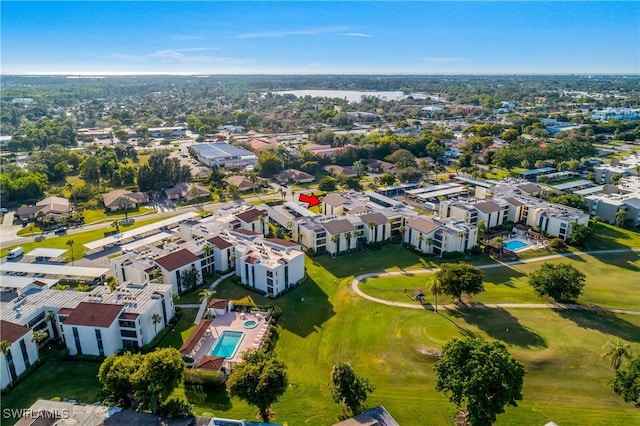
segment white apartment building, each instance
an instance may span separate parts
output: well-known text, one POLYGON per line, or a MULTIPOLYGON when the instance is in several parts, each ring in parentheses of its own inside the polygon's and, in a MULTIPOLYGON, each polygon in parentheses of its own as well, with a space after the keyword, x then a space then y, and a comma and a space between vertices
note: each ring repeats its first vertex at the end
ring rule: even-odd
POLYGON ((186 248, 182 248, 173 252, 154 259, 155 264, 160 268, 163 277, 161 282, 171 285, 174 293, 179 294, 190 289, 186 287, 185 279, 185 275, 195 270, 197 274, 197 278, 194 287, 203 283, 202 270, 202 264, 200 258, 186 248))
POLYGON ((595 120, 603 121, 614 120, 635 120, 640 119, 640 109, 622 108, 606 108, 602 110, 597 110, 592 112, 591 117, 595 120))
POLYGON ((444 218, 449 217, 475 225, 483 220, 485 228, 492 228, 503 224, 508 220, 509 214, 509 205, 507 201, 498 198, 494 198, 490 200, 446 200, 441 202, 439 206, 439 216, 444 218))
POLYGON ((90 292, 83 292, 68 290, 62 291, 43 288, 31 291, 4 305, 0 310, 3 320, 18 326, 23 326, 29 329, 45 329, 51 337, 60 337, 65 343, 71 355, 81 354, 105 356, 115 353, 124 348, 139 348, 151 342, 158 332, 164 329, 175 313, 170 285, 151 284, 137 285, 127 283, 119 285, 113 293, 105 286, 99 286, 90 292), (53 321, 48 321, 46 317, 49 312, 53 313, 53 321))
POLYGON ((621 179, 619 185, 615 187, 608 184, 606 193, 594 194, 585 196, 585 203, 590 214, 597 216, 608 223, 623 224, 628 224, 634 226, 640 226, 640 176, 630 176, 621 179), (612 188, 614 192, 611 192, 612 188))
POLYGON ((477 226, 453 219, 437 219, 432 217, 418 216, 406 219, 403 241, 424 253, 441 256, 447 252, 463 252, 472 248, 477 245, 477 226))
POLYGON ((640 170, 640 155, 631 155, 619 160, 612 161, 611 164, 602 164, 594 167, 595 180, 596 184, 611 184, 616 176, 624 177, 629 176, 638 175, 640 170))
POLYGON ((4 389, 8 386, 30 367, 38 361, 39 356, 36 344, 32 340, 32 330, 26 326, 3 320, 0 320, 0 334, 3 341, 6 341, 11 344, 6 354, 0 351, 0 389, 4 389))

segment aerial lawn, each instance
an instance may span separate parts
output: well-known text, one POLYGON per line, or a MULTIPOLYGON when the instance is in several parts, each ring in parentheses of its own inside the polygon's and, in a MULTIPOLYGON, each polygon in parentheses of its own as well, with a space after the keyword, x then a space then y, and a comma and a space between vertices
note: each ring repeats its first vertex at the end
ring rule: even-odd
MULTIPOLYGON (((307 260, 307 272, 311 278, 299 288, 272 302, 283 308, 284 313, 279 321, 276 351, 288 366, 291 385, 281 401, 273 406, 277 414, 276 420, 294 424, 325 425, 337 421, 342 409, 331 400, 328 388, 329 376, 333 364, 343 360, 351 362, 357 373, 371 379, 377 388, 368 401, 369 405, 383 404, 401 424, 423 424, 428 417, 430 424, 450 424, 456 408, 434 389, 435 376, 432 367, 442 344, 452 337, 468 335, 502 340, 527 369, 523 402, 499 417, 498 424, 543 424, 552 420, 560 424, 625 424, 637 417, 637 410, 610 391, 608 384, 614 372, 600 356, 602 346, 608 341, 619 338, 630 343, 635 353, 640 352, 640 316, 541 310, 503 309, 435 314, 431 311, 396 308, 367 301, 352 293, 350 283, 354 274, 391 268, 395 262, 408 271, 421 266, 422 259, 390 246, 379 251, 332 258, 321 256, 307 260)), ((256 410, 236 399, 229 400, 222 391, 209 393, 204 402, 196 404, 197 413, 213 413, 218 416, 254 419, 256 410)), ((218 287, 218 297, 238 298, 248 292, 228 281, 218 287)), ((258 304, 264 299, 250 293, 258 304)))
MULTIPOLYGON (((640 280, 635 278, 640 270, 640 253, 625 253, 575 256, 545 261, 549 263, 569 263, 587 275, 584 292, 578 300, 579 303, 619 309, 640 310, 640 302, 638 298, 640 291, 640 280)), ((528 274, 539 268, 543 261, 524 264, 507 265, 503 267, 484 269, 485 275, 484 292, 464 300, 483 303, 548 303, 550 299, 537 296, 528 283, 528 274)), ((359 286, 366 293, 372 296, 393 301, 410 302, 415 289, 421 290, 427 297, 426 301, 433 304, 433 297, 426 291, 434 278, 434 274, 410 274, 405 275, 375 278, 369 278, 359 286)), ((443 295, 439 297, 438 304, 452 303, 452 298, 443 295)))

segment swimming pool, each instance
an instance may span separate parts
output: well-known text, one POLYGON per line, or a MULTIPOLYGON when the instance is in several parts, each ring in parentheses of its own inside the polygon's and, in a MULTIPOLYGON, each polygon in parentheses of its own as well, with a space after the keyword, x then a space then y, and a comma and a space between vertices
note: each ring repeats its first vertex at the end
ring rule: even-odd
POLYGON ((256 328, 258 324, 256 321, 252 320, 248 320, 243 323, 243 327, 247 329, 252 329, 256 328))
POLYGON ((243 332, 231 331, 223 331, 218 340, 217 340, 210 353, 211 356, 217 356, 224 357, 228 359, 233 358, 234 355, 244 334, 243 332))
POLYGON ((504 248, 510 251, 516 252, 524 249, 530 246, 526 243, 519 240, 511 240, 504 243, 504 248))

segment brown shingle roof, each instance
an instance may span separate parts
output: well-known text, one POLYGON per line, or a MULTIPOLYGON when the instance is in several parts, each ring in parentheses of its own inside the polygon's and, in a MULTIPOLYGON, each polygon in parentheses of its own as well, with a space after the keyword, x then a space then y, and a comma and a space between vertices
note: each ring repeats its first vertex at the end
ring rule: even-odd
POLYGON ((299 244, 289 241, 284 240, 279 238, 266 238, 265 241, 278 245, 285 247, 295 247, 299 246, 299 244))
POLYGON ((230 232, 248 236, 252 236, 261 235, 260 233, 254 232, 246 229, 240 228, 239 229, 235 229, 230 231, 230 232))
POLYGON ((379 213, 371 213, 369 214, 363 214, 359 216, 364 223, 368 225, 368 224, 371 220, 373 222, 377 225, 381 225, 386 223, 387 219, 383 214, 379 213))
POLYGON ((502 210, 502 207, 496 203, 492 201, 483 201, 485 202, 480 202, 475 204, 476 209, 477 209, 483 213, 488 214, 498 212, 502 210))
POLYGON ((183 344, 179 350, 183 354, 187 354, 191 353, 200 339, 204 334, 211 324, 213 322, 210 320, 201 320, 196 327, 196 328, 188 338, 186 342, 183 344))
POLYGON ((263 210, 259 210, 254 208, 235 215, 235 217, 246 223, 251 223, 258 219, 259 217, 268 215, 267 214, 267 212, 263 210))
POLYGON ((224 357, 214 356, 205 355, 196 363, 194 367, 200 369, 205 369, 219 371, 222 367, 224 363, 225 359, 224 357))
POLYGON ((340 206, 344 204, 349 201, 348 199, 344 197, 339 194, 329 194, 324 197, 323 202, 330 205, 334 207, 340 206))
POLYGON ((61 308, 58 312, 57 314, 60 315, 68 315, 72 313, 74 309, 72 308, 61 308))
POLYGON ((123 312, 119 317, 120 319, 129 320, 133 320, 137 319, 139 315, 138 313, 128 312, 123 312))
POLYGON ((505 197, 504 200, 508 202, 512 205, 517 207, 518 206, 522 206, 525 204, 513 197, 505 197))
POLYGON ((29 332, 30 330, 28 327, 9 322, 4 320, 0 320, 0 338, 9 342, 10 343, 14 343, 29 332))
POLYGON ((231 185, 235 185, 241 190, 251 189, 257 187, 251 180, 244 176, 236 175, 234 176, 230 176, 225 179, 226 182, 231 185))
POLYGON ((115 304, 81 302, 68 317, 64 324, 67 325, 74 325, 94 327, 109 327, 118 317, 124 308, 124 306, 115 304))
POLYGON ((207 240, 209 243, 221 250, 227 249, 233 245, 219 236, 217 236, 207 240))
POLYGON ((344 219, 338 219, 330 221, 320 224, 331 234, 336 234, 343 233, 351 231, 355 231, 355 227, 348 220, 344 219))
POLYGON ((200 260, 197 256, 186 249, 182 249, 175 252, 165 256, 155 259, 155 262, 163 268, 168 271, 173 271, 179 268, 192 263, 200 260))
POLYGON ((440 225, 432 221, 422 217, 417 217, 415 218, 411 218, 407 219, 406 224, 407 227, 410 227, 418 231, 423 233, 428 234, 440 228, 440 225))

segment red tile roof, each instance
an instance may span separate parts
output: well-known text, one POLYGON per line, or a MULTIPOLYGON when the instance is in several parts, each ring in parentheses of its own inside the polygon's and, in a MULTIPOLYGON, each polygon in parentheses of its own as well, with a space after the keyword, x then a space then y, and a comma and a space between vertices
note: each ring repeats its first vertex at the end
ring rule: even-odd
POLYGON ((235 217, 246 223, 251 223, 257 220, 259 217, 268 215, 267 214, 267 212, 263 210, 259 210, 254 208, 235 215, 235 217))
POLYGON ((233 245, 219 236, 217 236, 206 240, 214 246, 221 250, 227 249, 233 245))
POLYGON ((248 256, 246 259, 246 263, 251 264, 255 264, 258 260, 258 259, 252 256, 248 256))
POLYGON ((58 311, 58 315, 67 315, 71 314, 74 310, 73 308, 62 308, 58 311))
POLYGON ((238 233, 243 235, 252 236, 260 235, 262 234, 258 233, 248 230, 242 228, 236 229, 235 229, 230 232, 238 233))
POLYGON ((9 322, 4 320, 0 320, 0 331, 1 339, 13 343, 17 341, 22 337, 27 334, 30 330, 28 327, 9 322))
POLYGON ((195 365, 195 368, 213 370, 219 371, 222 367, 225 360, 224 357, 204 355, 195 365))
POLYGON ((139 315, 138 313, 124 312, 119 316, 120 319, 129 320, 133 320, 137 319, 139 315))
POLYGON ((284 240, 279 238, 266 238, 265 241, 278 245, 285 247, 295 247, 299 246, 299 244, 289 241, 284 240))
POLYGON ((110 327, 118 317, 124 308, 124 306, 115 304, 81 302, 68 317, 64 324, 67 325, 73 325, 95 327, 110 327))
POLYGON ((186 341, 179 350, 183 354, 190 354, 197 344, 200 339, 204 334, 211 324, 213 322, 210 320, 202 320, 186 341))
POLYGON ((182 249, 175 252, 165 256, 155 259, 155 262, 163 268, 168 271, 173 271, 189 264, 199 261, 199 258, 188 250, 186 249, 182 249))
POLYGON ((208 307, 210 308, 217 309, 226 309, 228 306, 229 302, 230 301, 226 299, 222 299, 214 298, 209 301, 208 307))

